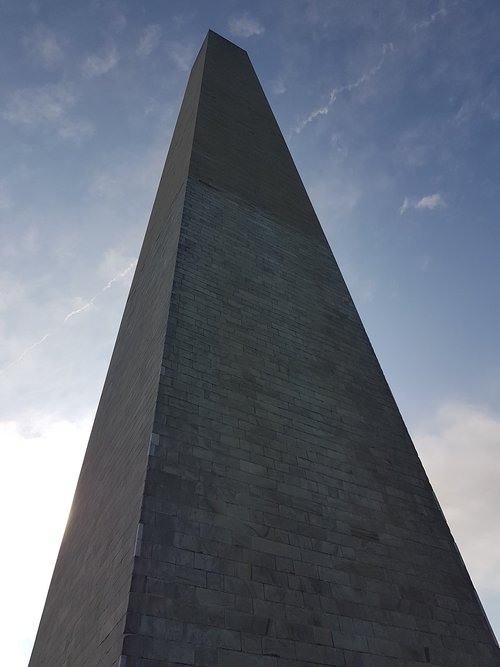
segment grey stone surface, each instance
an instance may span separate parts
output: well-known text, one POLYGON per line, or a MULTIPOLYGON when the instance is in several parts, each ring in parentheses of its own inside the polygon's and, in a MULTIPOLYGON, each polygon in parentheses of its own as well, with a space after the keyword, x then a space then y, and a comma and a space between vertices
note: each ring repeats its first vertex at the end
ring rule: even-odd
POLYGON ((163 667, 170 665, 289 667, 324 665, 355 667, 437 665, 500 666, 499 653, 464 567, 337 266, 245 52, 210 32, 192 75, 150 225, 115 350, 31 665, 117 665, 122 654, 128 667, 163 667), (140 555, 133 557, 137 523, 143 524, 140 555))

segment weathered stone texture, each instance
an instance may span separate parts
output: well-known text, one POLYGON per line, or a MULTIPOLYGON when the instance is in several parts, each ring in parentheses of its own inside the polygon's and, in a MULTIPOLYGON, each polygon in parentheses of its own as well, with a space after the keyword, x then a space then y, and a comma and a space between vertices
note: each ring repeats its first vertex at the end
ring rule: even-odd
POLYGON ((115 351, 40 633, 50 637, 46 651, 38 640, 34 655, 65 656, 61 659, 33 658, 32 665, 107 666, 144 667, 187 665, 230 667, 298 667, 321 665, 357 667, 437 665, 475 667, 500 665, 499 653, 468 576, 320 226, 245 52, 210 32, 195 67, 181 115, 171 154, 180 146, 175 163, 169 157, 115 351), (79 626, 74 605, 64 588, 69 580, 86 624, 79 626), (67 556, 83 550, 77 566, 87 574, 76 573, 67 556), (53 639, 47 626, 55 617, 59 623, 53 639), (140 538, 134 560, 134 538, 138 521, 140 538), (69 603, 68 618, 56 616, 69 603), (71 630, 61 641, 61 627, 71 630), (104 622, 112 633, 104 639, 104 622))
POLYGON ((469 579, 336 264, 245 53, 221 39, 210 38, 201 93, 177 261, 154 428, 160 441, 149 461, 142 518, 144 536, 129 608, 143 642, 128 654, 146 667, 162 664, 295 666, 302 665, 498 665, 498 654, 469 579), (169 652, 185 652, 181 661, 169 652))

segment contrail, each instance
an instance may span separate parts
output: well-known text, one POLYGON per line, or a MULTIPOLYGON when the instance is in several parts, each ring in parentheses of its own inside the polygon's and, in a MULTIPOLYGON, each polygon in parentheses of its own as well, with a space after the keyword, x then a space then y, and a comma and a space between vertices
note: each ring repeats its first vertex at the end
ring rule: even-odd
POLYGON ((423 20, 413 25, 413 31, 416 32, 421 29, 426 29, 432 24, 440 17, 446 17, 447 13, 448 13, 446 9, 442 8, 430 15, 428 19, 423 20))
POLYGON ((110 280, 101 290, 101 293, 109 289, 113 284, 121 279, 127 275, 130 271, 134 269, 137 263, 137 260, 132 261, 125 269, 110 280))
POLYGON ((67 314, 63 321, 64 325, 69 319, 78 314, 86 310, 93 305, 94 302, 98 295, 95 295, 92 299, 78 309, 74 310, 67 314))
POLYGON ((64 324, 70 319, 74 316, 86 310, 92 306, 99 295, 106 291, 116 282, 117 282, 123 278, 136 266, 137 260, 134 260, 122 271, 116 275, 103 287, 86 303, 78 309, 72 311, 65 316, 63 323, 64 324))
POLYGON ((361 86, 374 76, 382 67, 386 58, 386 54, 394 52, 394 47, 392 43, 387 43, 382 45, 382 54, 378 63, 367 72, 361 75, 356 81, 337 87, 333 88, 329 95, 329 99, 327 104, 317 109, 311 113, 295 127, 294 132, 299 135, 304 128, 318 116, 328 114, 330 109, 335 102, 339 94, 351 91, 361 86))
POLYGON ((111 286, 126 276, 137 265, 137 260, 133 260, 124 270, 117 274, 105 285, 87 302, 83 306, 68 313, 64 318, 61 324, 55 329, 45 334, 37 341, 29 346, 22 352, 20 356, 8 364, 2 369, 0 369, 0 374, 1 374, 22 361, 26 355, 30 353, 34 349, 44 343, 45 340, 56 332, 61 328, 73 317, 83 312, 91 307, 99 296, 102 293, 110 289, 111 286))
POLYGON ((30 351, 39 346, 52 334, 47 332, 42 338, 29 346, 22 352, 20 356, 11 362, 6 366, 2 369, 0 369, 0 373, 3 373, 9 369, 23 360, 23 359, 30 351))

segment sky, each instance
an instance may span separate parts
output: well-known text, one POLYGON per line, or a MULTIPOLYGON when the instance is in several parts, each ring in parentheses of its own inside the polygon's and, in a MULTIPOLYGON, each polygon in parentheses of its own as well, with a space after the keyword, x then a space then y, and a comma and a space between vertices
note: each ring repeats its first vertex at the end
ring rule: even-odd
POLYGON ((27 665, 93 418, 190 67, 209 27, 247 49, 275 114, 494 629, 500 636, 500 480, 500 310, 499 306, 500 192, 498 181, 500 154, 500 7, 497 0, 283 0, 223 1, 91 0, 87 2, 0 0, 0 513, 5 545, 0 556, 3 579, 0 624, 9 641, 2 649, 10 667, 27 665))

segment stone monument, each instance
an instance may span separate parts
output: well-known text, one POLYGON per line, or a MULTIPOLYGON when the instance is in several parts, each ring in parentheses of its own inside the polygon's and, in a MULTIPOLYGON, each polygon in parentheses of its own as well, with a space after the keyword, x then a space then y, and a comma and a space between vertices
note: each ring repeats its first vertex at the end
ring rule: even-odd
POLYGON ((31 659, 30 667, 163 667, 170 665, 237 667, 298 667, 318 665, 357 667, 436 665, 474 667, 500 665, 498 646, 319 223, 246 52, 209 31, 191 73, 123 317, 31 659))

